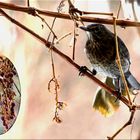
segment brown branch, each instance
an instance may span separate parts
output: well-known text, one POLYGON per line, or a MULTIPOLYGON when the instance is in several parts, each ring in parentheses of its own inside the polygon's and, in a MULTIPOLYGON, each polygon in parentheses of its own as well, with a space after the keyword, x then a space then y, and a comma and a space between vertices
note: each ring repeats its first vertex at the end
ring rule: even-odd
POLYGON ((118 20, 121 8, 121 0, 119 3, 119 7, 117 12, 117 16, 116 16, 118 20))
POLYGON ((48 28, 49 28, 51 34, 52 33, 54 37, 55 38, 57 39, 57 37, 54 32, 52 28, 53 27, 50 27, 48 23, 47 24, 46 20, 36 13, 35 13, 37 17, 41 19, 42 21, 42 23, 43 21, 48 28))
POLYGON ((30 0, 27 0, 27 6, 30 7, 30 0))
MULTIPOLYGON (((24 30, 29 33, 34 37, 40 41, 42 43, 48 48, 50 49, 50 46, 52 50, 61 57, 69 63, 78 70, 80 69, 80 66, 76 63, 69 57, 63 53, 53 46, 53 48, 51 44, 51 43, 46 40, 31 30, 19 22, 12 18, 1 9, 0 8, 0 13, 13 23, 15 24, 24 30)), ((106 90, 110 93, 117 97, 118 97, 118 92, 114 90, 107 85, 102 82, 95 77, 87 71, 86 73, 85 71, 85 75, 94 82, 98 84, 100 86, 106 90)), ((131 110, 131 105, 130 107, 129 102, 125 97, 121 96, 120 99, 124 104, 126 104, 131 110)))
POLYGON ((76 25, 76 21, 74 19, 74 23, 73 36, 73 48, 72 59, 75 60, 75 56, 76 44, 77 39, 76 38, 76 27, 77 29, 76 25))
MULTIPOLYGON (((62 110, 63 108, 64 103, 59 101, 59 94, 58 90, 60 89, 60 86, 57 78, 56 77, 55 67, 53 55, 53 51, 54 50, 50 49, 51 56, 52 70, 53 76, 52 80, 53 79, 52 81, 54 82, 54 87, 55 101, 55 115, 53 119, 55 121, 58 123, 61 123, 62 121, 62 120, 59 116, 59 110, 62 110)), ((52 33, 54 32, 52 32, 56 19, 56 17, 54 17, 51 27, 50 26, 51 31, 48 36, 47 40, 48 42, 51 34, 52 33)), ((61 11, 64 0, 61 0, 61 1, 58 6, 57 11, 58 9, 58 13, 61 11)), ((53 41, 52 39, 51 44, 54 44, 54 40, 57 39, 55 34, 53 34, 53 41)), ((50 88, 49 86, 51 82, 50 81, 48 87, 50 88)))
POLYGON ((81 15, 82 15, 86 14, 84 15, 92 14, 96 15, 94 14, 99 15, 104 15, 113 16, 113 13, 101 12, 93 12, 85 11, 81 11, 76 8, 74 8, 73 11, 79 13, 81 15))
POLYGON ((106 15, 113 16, 113 13, 109 13, 97 12, 92 12, 82 11, 82 14, 91 14, 102 15, 106 15))
POLYGON ((71 1, 72 0, 68 0, 69 5, 71 6, 71 10, 75 13, 79 13, 79 15, 88 14, 92 14, 105 15, 113 16, 113 13, 109 13, 97 12, 92 12, 82 11, 77 8, 75 8, 71 1))
POLYGON ((57 44, 63 39, 72 34, 72 32, 71 32, 64 34, 64 35, 57 39, 54 43, 57 44))
POLYGON ((68 0, 69 6, 69 14, 71 18, 72 19, 74 24, 73 31, 73 46, 72 44, 73 50, 72 55, 72 59, 75 60, 75 56, 76 44, 77 39, 76 38, 76 29, 78 25, 78 23, 76 21, 80 19, 80 21, 82 21, 77 13, 77 11, 72 11, 75 9, 76 9, 72 3, 71 0, 68 0))
POLYGON ((129 102, 130 105, 132 105, 132 102, 130 96, 129 90, 125 77, 122 67, 121 60, 120 59, 119 50, 118 41, 116 29, 116 17, 113 17, 114 23, 114 32, 115 38, 116 52, 116 62, 118 66, 122 80, 123 81, 126 92, 129 102))
POLYGON ((108 137, 107 136, 108 140, 113 140, 123 129, 124 131, 124 127, 125 128, 130 125, 131 125, 134 117, 135 111, 136 111, 135 108, 131 111, 131 114, 129 120, 116 132, 112 137, 108 137))
MULTIPOLYGON (((71 18, 69 14, 64 14, 56 12, 48 11, 44 10, 40 10, 36 8, 27 7, 19 6, 12 4, 8 3, 0 2, 0 8, 4 8, 6 9, 18 11, 23 12, 34 15, 35 10, 37 12, 39 12, 37 13, 45 16, 49 16, 59 18, 67 19, 71 20, 71 18)), ((82 21, 85 22, 94 22, 106 24, 112 24, 113 26, 113 22, 114 24, 112 17, 111 19, 107 18, 109 19, 95 17, 83 16, 79 16, 82 21)), ((140 22, 138 22, 127 20, 117 19, 116 22, 117 25, 124 26, 140 26, 140 22)))

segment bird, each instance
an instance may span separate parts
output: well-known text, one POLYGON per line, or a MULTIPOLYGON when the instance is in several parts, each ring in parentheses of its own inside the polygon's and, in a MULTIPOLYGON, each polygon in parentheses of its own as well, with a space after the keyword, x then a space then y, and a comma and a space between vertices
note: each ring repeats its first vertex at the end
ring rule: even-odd
MULTIPOLYGON (((115 34, 108 29, 105 25, 94 23, 96 24, 92 24, 85 26, 80 26, 79 28, 87 32, 87 40, 85 44, 85 50, 87 57, 89 60, 92 66, 92 71, 94 74, 99 73, 104 75, 107 77, 112 78, 114 86, 117 91, 120 91, 125 89, 125 87, 123 83, 118 65, 116 61, 116 49, 115 38, 115 34)), ((132 74, 130 71, 130 63, 131 65, 130 59, 130 55, 128 50, 125 44, 120 37, 117 36, 118 46, 119 53, 121 64, 125 77, 129 89, 136 90, 140 90, 140 84, 132 74)))

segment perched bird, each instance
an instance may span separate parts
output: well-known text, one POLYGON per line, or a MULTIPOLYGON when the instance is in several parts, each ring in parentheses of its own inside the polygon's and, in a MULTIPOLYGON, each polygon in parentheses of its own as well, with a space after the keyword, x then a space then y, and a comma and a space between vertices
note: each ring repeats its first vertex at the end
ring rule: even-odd
MULTIPOLYGON (((114 89, 120 92, 118 93, 125 93, 125 90, 117 63, 116 62, 116 50, 115 35, 103 25, 101 24, 91 24, 86 27, 82 26, 80 28, 85 31, 87 32, 87 37, 88 35, 87 41, 85 46, 85 50, 88 58, 89 59, 93 69, 92 72, 94 74, 98 73, 102 74, 106 76, 106 80, 104 82, 112 88, 116 88, 114 89)), ((107 117, 113 115, 115 111, 119 108, 119 100, 116 100, 116 96, 115 98, 112 94, 110 94, 105 90, 100 87, 97 89, 97 93, 94 99, 93 104, 93 108, 98 111, 103 115, 107 117)), ((127 48, 122 40, 118 37, 117 36, 118 41, 119 53, 122 67, 128 86, 130 90, 131 91, 140 89, 140 85, 139 83, 131 73, 129 70, 130 66, 130 56, 127 48)), ((117 96, 121 96, 121 94, 117 96)))
MULTIPOLYGON (((116 62, 116 50, 115 39, 115 35, 103 25, 101 24, 91 24, 86 27, 84 26, 80 26, 81 29, 87 32, 88 38, 85 47, 86 53, 89 60, 93 68, 93 72, 95 73, 95 71, 113 79, 114 87, 115 85, 116 90, 121 91, 121 89, 124 89, 124 85, 122 81, 122 80, 118 66, 116 62)), ((117 36, 118 42, 119 52, 122 68, 128 85, 129 89, 135 90, 139 90, 140 89, 140 85, 139 83, 131 73, 129 70, 130 66, 130 56, 127 48, 122 40, 118 37, 117 36)))

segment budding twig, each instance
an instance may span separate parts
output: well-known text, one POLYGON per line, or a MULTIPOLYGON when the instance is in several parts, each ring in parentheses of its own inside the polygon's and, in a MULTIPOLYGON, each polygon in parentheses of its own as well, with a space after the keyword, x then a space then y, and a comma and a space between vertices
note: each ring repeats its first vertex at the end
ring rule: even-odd
MULTIPOLYGON (((60 86, 58 81, 56 77, 55 70, 54 60, 53 55, 53 51, 52 49, 53 47, 50 47, 51 58, 52 68, 53 78, 49 81, 48 86, 49 92, 50 90, 50 85, 53 81, 54 82, 54 86, 55 102, 56 102, 55 109, 55 115, 53 119, 55 121, 58 123, 61 123, 62 121, 60 117, 59 118, 59 113, 58 111, 63 109, 65 105, 65 103, 59 101, 59 96, 58 89, 60 89, 60 86)), ((48 36, 47 41, 49 40, 51 33, 53 33, 53 39, 51 43, 51 46, 54 44, 54 40, 58 38, 57 37, 52 31, 53 28, 56 20, 56 17, 55 17, 50 28, 51 28, 51 31, 48 36)), ((64 0, 61 0, 61 1, 57 9, 58 9, 58 12, 60 12, 63 6, 63 4, 64 0)))

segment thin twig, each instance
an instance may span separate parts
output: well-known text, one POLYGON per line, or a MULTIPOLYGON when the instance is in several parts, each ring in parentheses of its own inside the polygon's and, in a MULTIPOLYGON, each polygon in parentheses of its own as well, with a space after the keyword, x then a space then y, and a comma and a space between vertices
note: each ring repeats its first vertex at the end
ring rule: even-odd
POLYGON ((63 35, 63 36, 57 39, 54 43, 54 44, 58 44, 61 40, 72 34, 72 32, 70 32, 63 35))
MULTIPOLYGON (((56 18, 54 18, 51 26, 51 29, 53 29, 56 18)), ((48 42, 51 35, 52 32, 50 32, 48 36, 47 40, 48 42)), ((57 39, 57 38, 56 37, 56 39, 57 39)))
POLYGON ((80 10, 76 11, 74 10, 78 8, 74 8, 76 7, 72 4, 71 0, 68 0, 69 6, 69 14, 71 18, 75 23, 75 26, 77 24, 78 25, 77 21, 80 21, 83 26, 84 24, 82 20, 80 15, 82 15, 80 10))
POLYGON ((78 15, 78 13, 81 14, 81 13, 79 13, 79 12, 82 12, 78 10, 78 13, 77 13, 77 11, 75 11, 76 8, 74 7, 74 5, 72 4, 71 0, 68 0, 68 3, 69 3, 69 14, 70 14, 71 19, 73 20, 74 23, 74 29, 73 29, 73 52, 72 52, 72 59, 75 60, 76 41, 77 39, 76 39, 76 35, 77 33, 76 33, 76 29, 78 25, 78 22, 77 21, 80 21, 82 25, 83 24, 84 25, 83 21, 81 20, 80 16, 78 15))
MULTIPOLYGON (((48 48, 52 47, 51 46, 51 43, 49 42, 48 41, 37 34, 30 29, 28 28, 27 27, 16 20, 12 18, 1 9, 0 8, 0 13, 7 18, 7 19, 21 28, 25 31, 29 33, 43 44, 48 48)), ((93 81, 103 88, 110 93, 116 97, 118 97, 118 92, 111 88, 107 85, 105 84, 95 77, 90 73, 88 71, 83 74, 93 81)), ((77 69, 79 72, 80 66, 76 63, 69 57, 60 51, 55 47, 53 46, 51 49, 57 54, 61 57, 67 62, 77 69)), ((119 99, 126 105, 130 108, 131 108, 131 107, 128 100, 124 97, 122 95, 119 99)), ((140 105, 136 108, 140 109, 140 105)))
POLYGON ((135 109, 131 111, 131 114, 129 120, 116 132, 113 136, 109 137, 108 138, 107 136, 108 140, 112 140, 123 130, 125 130, 123 129, 132 124, 132 119, 133 121, 134 115, 136 110, 135 109))
POLYGON ((134 127, 135 118, 134 117, 132 124, 130 135, 130 140, 132 140, 132 135, 134 127))
POLYGON ((131 100, 129 90, 125 77, 122 67, 119 53, 118 41, 117 37, 116 26, 116 19, 117 18, 113 17, 114 21, 114 31, 115 37, 116 51, 116 62, 118 66, 122 79, 124 84, 127 96, 128 96, 129 104, 132 105, 132 101, 131 100))
MULTIPOLYGON (((58 13, 60 13, 64 0, 60 0, 62 1, 60 2, 58 8, 57 9, 58 13)), ((51 27, 51 29, 53 29, 56 19, 56 17, 54 17, 51 27)), ((48 36, 47 40, 48 42, 51 35, 51 31, 48 36)), ((57 39, 57 38, 56 37, 56 39, 57 39)))
POLYGON ((30 7, 30 0, 27 0, 27 6, 30 7))
POLYGON ((77 14, 78 13, 72 10, 76 8, 74 6, 71 1, 72 0, 68 0, 69 8, 69 12, 70 16, 74 23, 73 32, 73 36, 72 40, 73 38, 72 42, 73 40, 72 49, 73 47, 72 56, 72 60, 76 59, 75 58, 75 52, 76 38, 76 30, 75 32, 76 26, 76 21, 79 20, 79 15, 77 14))
POLYGON ((121 8, 121 0, 119 3, 119 7, 117 12, 117 16, 116 16, 118 20, 121 8))
POLYGON ((74 29, 73 38, 73 48, 72 59, 75 60, 75 50, 76 46, 75 48, 77 38, 76 40, 76 21, 74 19, 74 27, 73 31, 74 29))
MULTIPOLYGON (((45 10, 41 10, 36 8, 27 7, 23 6, 19 6, 12 4, 8 3, 0 2, 0 8, 4 8, 6 9, 18 11, 27 13, 31 13, 32 10, 34 10, 38 12, 38 14, 44 15, 45 16, 49 16, 59 18, 67 19, 71 20, 71 16, 70 18, 69 14, 64 14, 56 12, 49 11, 45 10)), ((112 24, 113 26, 114 22, 112 18, 104 18, 94 17, 84 16, 80 16, 81 20, 84 22, 94 22, 106 24, 112 24)), ((137 22, 129 20, 116 19, 116 25, 119 25, 124 27, 127 26, 140 26, 140 22, 137 22)))
MULTIPOLYGON (((62 121, 60 117, 59 118, 59 114, 58 111, 61 110, 62 106, 63 106, 63 102, 60 102, 59 99, 58 93, 58 89, 60 89, 60 86, 58 81, 56 77, 55 70, 54 60, 53 55, 53 53, 52 46, 50 50, 51 56, 52 70, 53 77, 52 78, 49 82, 48 85, 48 90, 51 91, 50 89, 52 88, 50 88, 52 81, 54 83, 54 87, 55 101, 56 102, 55 109, 55 115, 53 119, 54 120, 58 123, 61 123, 62 121)), ((55 36, 54 36, 51 44, 54 44, 55 36)))
MULTIPOLYGON (((52 62, 52 71, 53 71, 53 76, 56 79, 56 76, 55 76, 55 66, 54 67, 53 52, 52 52, 52 49, 51 49, 51 62, 52 62)), ((55 39, 55 36, 53 37, 53 40, 51 44, 54 44, 54 39, 55 39)), ((52 47, 51 48, 52 48, 52 47)))
POLYGON ((52 28, 52 27, 49 26, 49 25, 44 18, 43 19, 40 15, 36 14, 36 16, 40 18, 47 26, 52 34, 53 34, 56 39, 57 39, 57 37, 52 28))

